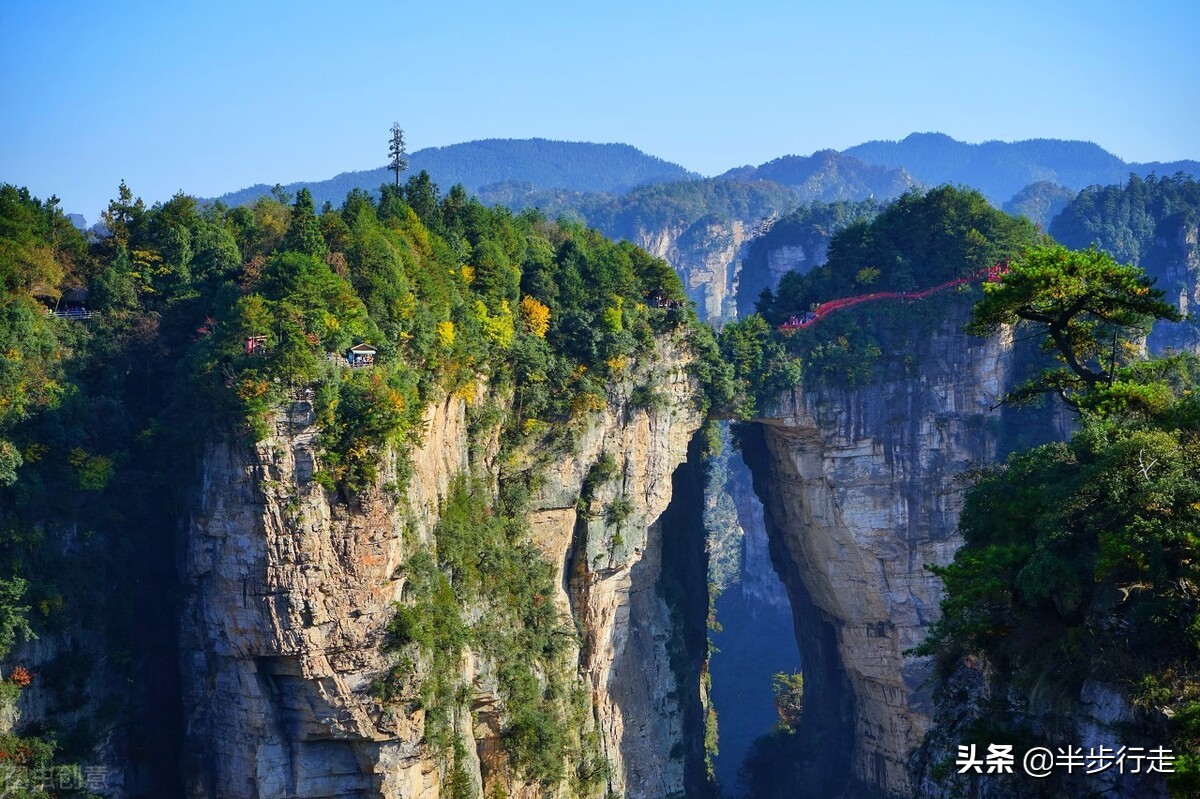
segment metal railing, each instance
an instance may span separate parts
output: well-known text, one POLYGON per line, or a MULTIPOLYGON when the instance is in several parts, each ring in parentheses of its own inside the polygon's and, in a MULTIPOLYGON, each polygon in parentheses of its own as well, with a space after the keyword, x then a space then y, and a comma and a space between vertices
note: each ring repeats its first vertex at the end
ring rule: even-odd
POLYGON ((100 312, 83 309, 74 309, 56 310, 46 309, 46 315, 64 319, 81 320, 88 320, 101 316, 100 312))

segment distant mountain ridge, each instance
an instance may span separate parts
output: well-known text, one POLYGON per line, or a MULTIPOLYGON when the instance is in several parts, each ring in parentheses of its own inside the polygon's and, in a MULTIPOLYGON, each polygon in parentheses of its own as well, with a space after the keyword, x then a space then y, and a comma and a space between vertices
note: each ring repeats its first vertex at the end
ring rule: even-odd
POLYGON ((787 155, 758 166, 745 166, 731 169, 720 177, 739 181, 766 180, 786 186, 794 191, 799 202, 853 200, 870 198, 892 199, 917 184, 917 180, 902 167, 893 168, 867 163, 855 157, 828 148, 808 156, 787 155))
POLYGON ((914 133, 899 141, 871 141, 847 148, 843 153, 870 164, 893 168, 904 168, 923 184, 961 183, 978 189, 998 206, 1030 184, 1045 180, 1078 191, 1088 186, 1123 183, 1129 174, 1170 176, 1180 171, 1195 175, 1200 174, 1200 162, 1190 160, 1171 162, 1128 163, 1091 142, 1050 139, 1033 139, 1015 142, 989 141, 977 144, 962 142, 942 133, 914 133))
MULTIPOLYGON (((701 177, 679 165, 645 153, 630 145, 617 143, 602 144, 533 139, 490 139, 422 149, 410 154, 408 171, 403 177, 425 170, 444 190, 460 182, 469 192, 478 193, 486 186, 506 182, 528 183, 538 188, 557 188, 583 192, 623 193, 639 185, 695 179, 701 177)), ((377 169, 342 173, 328 180, 294 182, 283 186, 290 193, 308 187, 318 205, 326 201, 339 205, 351 189, 362 188, 374 192, 383 184, 393 181, 393 175, 385 166, 377 169)), ((266 184, 257 184, 219 197, 220 202, 233 206, 244 204, 270 192, 272 187, 266 184)))
MULTIPOLYGON (((996 207, 1022 199, 1015 195, 1035 184, 1053 184, 1077 192, 1088 186, 1122 184, 1130 174, 1169 176, 1179 172, 1200 176, 1200 161, 1128 163, 1092 142, 1040 139, 1013 142, 989 141, 977 144, 963 142, 941 133, 914 133, 899 141, 872 140, 840 151, 826 149, 808 156, 786 155, 756 166, 736 167, 719 176, 717 180, 766 181, 788 187, 799 202, 894 198, 911 187, 958 183, 979 189, 996 207)), ((411 154, 408 175, 426 170, 443 190, 459 182, 486 201, 520 205, 572 205, 582 195, 623 195, 636 187, 698 180, 703 176, 626 144, 603 144, 533 139, 488 139, 420 150, 411 154)), ((345 172, 327 180, 295 182, 282 187, 290 193, 308 187, 318 204, 328 201, 336 205, 355 187, 374 192, 393 175, 384 167, 372 170, 345 172)), ((215 198, 230 206, 244 204, 272 191, 268 184, 258 184, 215 198)))

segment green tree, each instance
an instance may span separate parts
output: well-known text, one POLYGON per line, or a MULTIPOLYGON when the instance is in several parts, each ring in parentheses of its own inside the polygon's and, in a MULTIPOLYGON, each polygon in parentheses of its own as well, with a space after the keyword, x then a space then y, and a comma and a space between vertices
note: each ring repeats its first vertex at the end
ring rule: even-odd
POLYGON ((27 292, 33 289, 53 290, 63 278, 64 270, 56 255, 54 246, 46 234, 54 207, 48 204, 44 206, 29 194, 28 190, 5 184, 0 186, 0 289, 9 292, 27 292))
POLYGON ((803 698, 804 682, 803 673, 779 672, 773 675, 772 684, 774 691, 776 708, 779 716, 779 725, 792 731, 799 726, 803 713, 804 702, 803 698))
POLYGON ((281 246, 281 250, 301 253, 323 258, 328 251, 315 210, 313 198, 307 188, 301 188, 297 194, 292 210, 289 225, 281 246))
POLYGON ((496 310, 506 303, 512 308, 516 307, 519 298, 521 274, 519 270, 511 264, 502 247, 493 240, 484 240, 474 250, 474 260, 475 276, 471 288, 483 298, 491 310, 496 310))
POLYGON ((192 258, 192 269, 197 279, 211 281, 217 284, 234 279, 241 265, 242 258, 233 234, 230 229, 218 221, 205 219, 198 222, 195 231, 193 244, 195 253, 192 258))
POLYGON ((1080 395, 1116 381, 1117 369, 1136 356, 1135 338, 1147 332, 1153 319, 1179 320, 1181 314, 1162 300, 1162 292, 1153 289, 1147 276, 1138 267, 1117 263, 1110 255, 1092 248, 1078 253, 1056 244, 1032 247, 1012 262, 1002 282, 986 285, 984 299, 975 306, 967 331, 980 336, 992 335, 1003 325, 1021 324, 1033 327, 1044 339, 1044 348, 1065 366, 1046 370, 1040 376, 1017 389, 1008 399, 1019 401, 1044 393, 1055 393, 1073 407, 1079 407, 1080 395))
POLYGON ((139 198, 135 200, 131 191, 122 179, 118 188, 118 197, 110 202, 107 208, 101 215, 102 220, 110 235, 106 245, 115 248, 128 247, 133 233, 143 222, 146 212, 145 203, 139 198))
POLYGON ((250 239, 241 245, 244 254, 268 255, 278 248, 289 228, 290 213, 286 203, 281 202, 275 197, 262 196, 251 205, 252 222, 243 229, 250 239))
POLYGON ((19 636, 26 640, 36 638, 28 622, 28 614, 30 607, 18 604, 24 597, 28 584, 26 580, 15 577, 11 579, 0 579, 0 657, 7 655, 19 636))
POLYGON ((434 231, 439 231, 442 225, 439 195, 439 190, 427 171, 423 171, 409 178, 404 187, 404 199, 417 215, 426 227, 434 231))

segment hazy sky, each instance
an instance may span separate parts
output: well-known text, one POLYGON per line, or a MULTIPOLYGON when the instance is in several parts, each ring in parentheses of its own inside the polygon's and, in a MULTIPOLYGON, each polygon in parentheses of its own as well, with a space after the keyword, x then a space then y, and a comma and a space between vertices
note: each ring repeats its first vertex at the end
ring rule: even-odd
POLYGON ((966 141, 1047 137, 1091 140, 1129 161, 1200 158, 1200 4, 1194 0, 942 2, 653 2, 276 2, 95 2, 0 0, 0 180, 27 186, 38 196, 59 195, 64 208, 95 220, 122 178, 147 201, 164 200, 177 190, 208 197, 249 185, 321 178, 385 164, 389 126, 396 120, 405 128, 409 150, 489 137, 534 137, 626 143, 708 175, 781 156, 936 130, 966 141))

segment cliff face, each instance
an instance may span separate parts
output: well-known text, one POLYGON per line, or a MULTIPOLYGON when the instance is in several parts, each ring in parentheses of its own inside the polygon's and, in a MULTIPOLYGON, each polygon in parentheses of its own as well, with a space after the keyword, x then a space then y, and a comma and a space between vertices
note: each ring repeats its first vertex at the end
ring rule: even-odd
MULTIPOLYGON (((1084 680, 1077 695, 1065 695, 1059 690, 1045 690, 1040 686, 1018 686, 986 660, 978 656, 965 659, 940 687, 935 698, 935 726, 911 761, 916 796, 938 799, 969 797, 976 799, 1033 799, 1037 797, 1106 797, 1110 799, 1165 799, 1169 794, 1164 779, 1143 770, 1132 774, 1120 768, 1069 771, 1059 768, 1045 780, 1024 776, 1018 759, 1014 775, 959 774, 955 767, 959 744, 977 737, 980 721, 988 722, 991 730, 1003 730, 1012 720, 1033 735, 1089 752, 1140 746, 1147 752, 1168 743, 1146 730, 1145 713, 1130 703, 1128 686, 1088 679, 1084 680)), ((994 732, 994 743, 1012 743, 1003 732, 994 732)))
POLYGON ((691 299, 697 303, 697 310, 701 318, 711 321, 733 318, 732 293, 737 268, 744 244, 762 231, 754 227, 760 220, 740 219, 720 220, 707 215, 689 226, 671 226, 653 229, 638 228, 631 239, 636 245, 671 264, 679 274, 691 299))
MULTIPOLYGON (((899 365, 879 382, 856 390, 796 389, 763 418, 745 446, 765 508, 775 562, 790 591, 813 712, 807 724, 825 725, 827 747, 853 738, 850 765, 854 777, 871 788, 893 796, 913 795, 906 760, 932 724, 927 685, 929 662, 902 654, 921 641, 938 610, 942 587, 924 565, 948 563, 960 542, 955 530, 962 499, 955 479, 974 465, 995 461, 1000 449, 990 411, 1011 381, 1010 341, 969 339, 960 330, 965 318, 961 309, 949 315, 915 356, 915 374, 905 375, 899 365)), ((827 764, 836 769, 841 758, 835 748, 828 753, 827 764)))
MULTIPOLYGON (((495 429, 471 435, 465 402, 453 397, 426 410, 426 438, 411 455, 413 477, 402 495, 396 490, 395 455, 385 456, 378 483, 347 506, 311 479, 320 461, 311 404, 301 397, 279 418, 274 434, 253 447, 224 443, 210 445, 201 464, 202 486, 186 536, 183 572, 186 593, 181 630, 182 674, 187 731, 185 773, 188 797, 436 797, 443 793, 442 766, 423 745, 423 713, 400 714, 382 704, 375 687, 391 665, 381 650, 386 626, 404 589, 396 570, 431 533, 454 475, 472 470, 494 475, 498 441, 495 429)), ((579 679, 589 692, 603 751, 613 766, 611 788, 630 797, 667 795, 683 791, 683 765, 671 752, 680 738, 680 709, 688 697, 674 683, 664 642, 670 637, 669 613, 653 591, 660 567, 658 519, 671 500, 671 477, 701 421, 692 403, 698 389, 686 371, 687 355, 665 346, 632 373, 637 380, 657 366, 657 388, 668 401, 647 411, 628 406, 631 383, 614 387, 607 408, 590 416, 572 452, 553 465, 530 505, 532 539, 548 561, 560 565, 558 608, 576 619, 583 634, 579 679), (617 476, 594 490, 594 508, 624 496, 630 510, 615 532, 601 512, 579 519, 576 503, 589 468, 605 451, 615 458, 617 476)), ((510 796, 542 795, 492 763, 504 711, 482 660, 468 651, 462 681, 474 689, 471 718, 459 720, 460 734, 476 748, 468 752, 470 779, 480 789, 502 784, 510 796)))
MULTIPOLYGON (((1165 224, 1161 226, 1152 248, 1142 264, 1150 276, 1156 280, 1156 287, 1165 291, 1165 300, 1174 305, 1184 314, 1195 314, 1200 308, 1200 225, 1181 220, 1176 224, 1165 224)), ((1176 323, 1158 322, 1146 343, 1150 351, 1156 353, 1171 348, 1197 351, 1200 347, 1200 330, 1193 319, 1176 323)))

